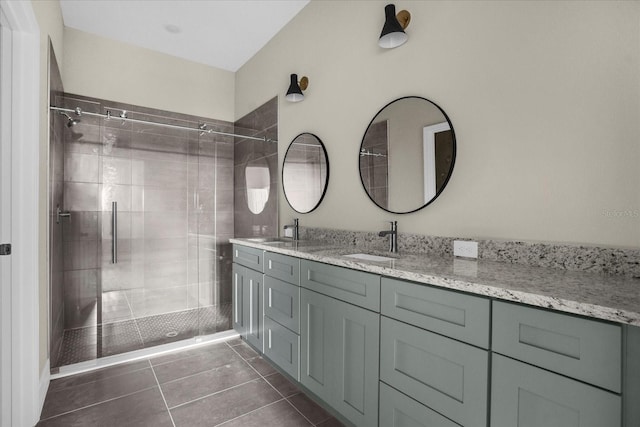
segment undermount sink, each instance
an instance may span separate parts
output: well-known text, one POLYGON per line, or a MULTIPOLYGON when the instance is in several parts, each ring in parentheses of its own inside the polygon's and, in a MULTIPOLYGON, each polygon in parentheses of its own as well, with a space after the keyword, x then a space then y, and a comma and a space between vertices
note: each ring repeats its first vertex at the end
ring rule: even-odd
POLYGON ((293 240, 289 238, 275 237, 258 237, 256 238, 247 238, 248 241, 258 243, 267 243, 274 244, 290 242, 293 240))
POLYGON ((347 257, 359 259, 367 261, 375 261, 380 262, 389 261, 393 261, 396 259, 395 258, 380 256, 368 254, 361 253, 356 254, 344 255, 347 257))

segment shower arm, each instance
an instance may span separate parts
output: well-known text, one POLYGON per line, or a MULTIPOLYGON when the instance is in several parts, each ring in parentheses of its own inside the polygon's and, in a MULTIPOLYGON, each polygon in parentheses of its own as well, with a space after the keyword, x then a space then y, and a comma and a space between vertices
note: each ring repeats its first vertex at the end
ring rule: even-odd
MULTIPOLYGON (((258 137, 225 132, 217 131, 210 129, 206 129, 206 123, 204 128, 201 126, 193 128, 185 126, 175 125, 131 118, 124 116, 112 116, 110 110, 107 110, 107 113, 103 114, 84 111, 80 114, 84 116, 99 117, 108 120, 113 119, 125 122, 130 122, 134 123, 155 125, 168 128, 192 131, 196 131, 202 134, 206 133, 211 134, 241 138, 265 142, 277 143, 279 141, 265 137, 258 137)), ((65 113, 72 113, 77 114, 78 108, 74 109, 64 108, 53 106, 49 106, 50 110, 65 113)))

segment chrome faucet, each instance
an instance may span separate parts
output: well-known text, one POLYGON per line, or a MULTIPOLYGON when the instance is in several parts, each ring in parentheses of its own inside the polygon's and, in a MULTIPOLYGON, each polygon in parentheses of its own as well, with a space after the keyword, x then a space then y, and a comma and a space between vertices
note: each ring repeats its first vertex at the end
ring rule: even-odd
POLYGON ((389 221, 390 225, 390 230, 386 230, 380 231, 378 235, 381 237, 388 235, 389 237, 389 251, 393 253, 398 253, 397 237, 398 233, 397 226, 397 221, 389 221))
POLYGON ((292 238, 295 242, 299 240, 299 219, 297 218, 293 218, 294 224, 284 225, 283 229, 287 229, 291 228, 293 229, 293 233, 292 238))

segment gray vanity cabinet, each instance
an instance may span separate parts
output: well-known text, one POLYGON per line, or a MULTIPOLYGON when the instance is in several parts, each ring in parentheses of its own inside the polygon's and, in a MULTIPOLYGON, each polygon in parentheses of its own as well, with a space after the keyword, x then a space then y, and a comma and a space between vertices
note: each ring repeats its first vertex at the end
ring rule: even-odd
POLYGON ((485 349, 489 349, 490 321, 491 303, 489 299, 437 288, 423 284, 419 284, 383 277, 381 284, 381 314, 445 336, 453 338, 485 349))
POLYGON ((488 403, 487 398, 489 357, 488 351, 382 316, 381 321, 380 380, 393 387, 435 411, 463 426, 471 427, 486 426, 488 403))
POLYGON ((264 251, 260 249, 253 248, 235 244, 233 246, 233 263, 241 265, 249 268, 255 271, 264 272, 263 264, 264 257, 264 251))
POLYGON ((233 265, 233 319, 234 329, 249 343, 260 351, 263 351, 263 274, 259 272, 235 263, 233 265))
POLYGON ((265 304, 265 315, 298 335, 300 330, 300 287, 271 277, 265 274, 264 282, 265 304))
POLYGON ((459 425, 421 404, 413 399, 408 397, 382 382, 380 384, 380 411, 379 426, 384 427, 461 427, 459 425))
POLYGON ((264 354, 279 367, 296 380, 300 379, 299 368, 300 334, 300 291, 299 282, 300 260, 296 258, 275 253, 265 252, 264 256, 265 264, 264 289, 264 331, 265 335, 264 354))
POLYGON ((264 316, 264 332, 265 336, 264 349, 264 355, 293 378, 299 381, 299 355, 300 339, 299 335, 293 332, 267 316, 264 316))
POLYGON ((380 276, 373 274, 306 260, 301 260, 301 275, 300 282, 301 286, 329 296, 376 312, 380 312, 380 276))
POLYGON ((494 300, 492 333, 493 341, 491 403, 491 427, 620 427, 622 416, 622 399, 623 357, 622 328, 618 325, 494 300))
POLYGON ((296 258, 280 254, 269 252, 264 252, 264 271, 265 275, 299 286, 300 280, 300 260, 296 258))
POLYGON ((493 301, 493 351, 609 390, 617 393, 621 393, 622 363, 622 331, 620 325, 582 318, 499 301, 493 301))
POLYGON ((615 394, 583 383, 494 353, 492 359, 491 420, 491 427, 616 427, 621 425, 621 397, 615 394))
POLYGON ((356 426, 383 427, 627 427, 640 426, 640 328, 615 324, 444 289, 242 246, 234 244, 233 285, 233 328, 276 365, 323 401, 345 420, 356 426))
POLYGON ((301 289, 301 382, 304 386, 323 400, 356 426, 370 427, 378 424, 379 314, 306 289, 301 289))

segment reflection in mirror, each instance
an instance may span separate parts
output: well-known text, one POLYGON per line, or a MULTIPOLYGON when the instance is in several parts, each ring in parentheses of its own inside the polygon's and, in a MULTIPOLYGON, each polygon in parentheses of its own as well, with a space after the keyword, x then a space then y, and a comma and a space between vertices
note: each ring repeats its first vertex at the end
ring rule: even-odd
POLYGON ((250 211, 254 214, 260 214, 264 209, 269 197, 270 187, 270 177, 269 168, 266 160, 264 157, 248 163, 245 168, 246 191, 247 199, 247 203, 250 211))
POLYGON ((423 98, 417 97, 405 97, 392 102, 379 111, 372 121, 364 134, 360 150, 360 176, 365 190, 374 203, 385 210, 395 213, 408 213, 421 209, 433 201, 444 189, 453 169, 455 158, 455 137, 453 128, 445 113, 435 104, 423 98))
POLYGON ((326 150, 321 140, 315 135, 308 133, 302 133, 295 138, 289 146, 283 162, 282 175, 283 188, 286 199, 292 208, 299 213, 307 213, 313 211, 320 203, 326 191, 329 173, 329 165, 326 150))

